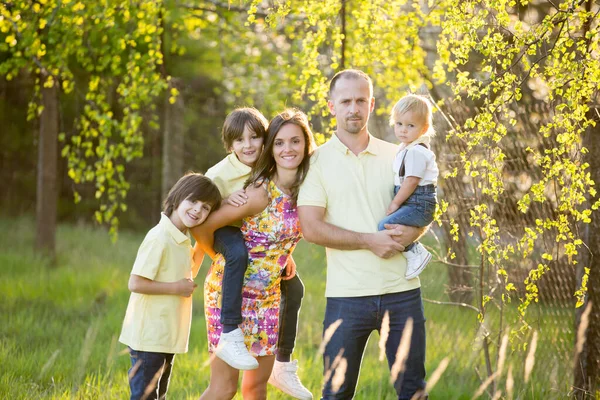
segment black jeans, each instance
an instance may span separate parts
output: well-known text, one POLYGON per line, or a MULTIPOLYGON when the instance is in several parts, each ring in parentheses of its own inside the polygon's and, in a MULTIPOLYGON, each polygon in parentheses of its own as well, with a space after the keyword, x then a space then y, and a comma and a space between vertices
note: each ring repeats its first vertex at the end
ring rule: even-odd
POLYGON ((152 400, 164 400, 166 397, 175 355, 167 353, 161 353, 137 351, 130 348, 131 368, 128 375, 131 392, 130 400, 137 400, 141 399, 152 400))
MULTIPOLYGON (((222 285, 222 302, 220 322, 224 324, 236 325, 242 322, 241 312, 242 298, 242 290, 245 272, 248 265, 248 255, 244 239, 239 228, 230 226, 226 226, 215 231, 214 238, 214 245, 215 251, 223 255, 225 259, 225 264, 222 285)), ((281 302, 279 322, 278 352, 282 354, 292 354, 294 348, 297 331, 298 317, 304 292, 304 285, 297 274, 293 279, 281 281, 281 302)))

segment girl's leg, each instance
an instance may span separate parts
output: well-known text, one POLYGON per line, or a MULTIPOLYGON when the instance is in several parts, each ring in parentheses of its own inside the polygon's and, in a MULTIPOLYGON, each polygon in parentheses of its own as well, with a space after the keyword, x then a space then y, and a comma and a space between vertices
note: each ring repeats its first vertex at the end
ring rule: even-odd
POLYGON ((242 382, 242 396, 244 400, 263 400, 267 398, 267 383, 272 370, 275 359, 275 356, 263 356, 257 358, 259 365, 259 369, 244 371, 242 382))
POLYGON ((227 226, 217 230, 214 235, 215 243, 215 250, 223 255, 225 259, 224 271, 222 279, 221 300, 222 305, 220 319, 223 329, 215 354, 224 361, 234 368, 242 370, 257 368, 257 363, 243 344, 243 335, 238 326, 242 321, 241 313, 242 301, 242 290, 245 272, 248 265, 248 255, 240 229, 232 226, 227 226))
POLYGON ((220 321, 224 327, 223 333, 228 333, 235 329, 242 321, 241 313, 242 297, 242 289, 244 276, 248 263, 248 255, 240 229, 236 227, 228 226, 218 229, 214 234, 214 249, 225 257, 225 263, 222 284, 222 307, 220 321))
POLYGON ((239 370, 233 368, 219 358, 211 355, 212 359, 211 364, 211 374, 209 386, 204 392, 200 398, 200 400, 229 400, 233 398, 237 391, 237 386, 239 375, 239 370))
POLYGON ((305 289, 303 284, 298 274, 290 280, 281 280, 280 286, 281 290, 281 298, 279 322, 279 333, 277 347, 277 354, 276 359, 280 362, 289 362, 294 349, 298 325, 299 314, 305 289))

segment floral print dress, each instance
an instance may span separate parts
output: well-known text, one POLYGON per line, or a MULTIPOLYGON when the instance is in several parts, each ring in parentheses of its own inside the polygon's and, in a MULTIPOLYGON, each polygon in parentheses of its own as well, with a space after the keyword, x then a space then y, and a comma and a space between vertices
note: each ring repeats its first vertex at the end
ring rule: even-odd
MULTIPOLYGON (((281 275, 286 265, 288 258, 301 238, 301 233, 295 203, 275 185, 273 181, 267 181, 265 185, 268 193, 269 203, 261 213, 243 220, 241 229, 249 256, 248 267, 245 274, 242 296, 242 323, 240 327, 244 333, 245 343, 251 354, 255 356, 274 355, 278 338, 281 275)), ((223 328, 220 322, 221 308, 221 290, 225 259, 219 253, 212 264, 205 281, 204 289, 209 351, 213 352, 218 344, 223 328)))

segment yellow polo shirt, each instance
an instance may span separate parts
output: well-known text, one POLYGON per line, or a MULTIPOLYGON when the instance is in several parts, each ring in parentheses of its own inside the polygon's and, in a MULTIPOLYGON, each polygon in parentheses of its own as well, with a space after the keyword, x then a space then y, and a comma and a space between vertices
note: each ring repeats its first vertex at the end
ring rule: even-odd
POLYGON ((217 186, 223 197, 228 197, 232 193, 243 188, 245 182, 248 178, 252 169, 241 162, 233 152, 226 157, 207 171, 205 175, 211 179, 217 186))
MULTIPOLYGON (((366 149, 357 156, 353 153, 334 135, 329 141, 317 149, 312 157, 309 172, 299 192, 298 206, 314 206, 326 208, 325 221, 341 228, 362 233, 371 233, 377 231, 378 222, 385 217, 387 208, 393 198, 393 188, 394 177, 392 165, 398 147, 369 135, 369 143, 366 149)), ((368 250, 340 250, 327 248, 327 274, 326 297, 353 297, 377 295, 407 291, 420 287, 419 279, 414 279, 409 281, 405 279, 406 260, 401 253, 387 260, 380 258, 368 250)))
MULTIPOLYGON (((187 353, 192 314, 192 297, 185 297, 174 295, 150 295, 135 293, 131 294, 119 341, 137 351, 168 353, 187 353)), ((186 278, 192 278, 192 250, 190 238, 176 227, 165 214, 161 214, 160 222, 148 232, 138 251, 136 259, 131 273, 159 282, 174 282, 186 278)))

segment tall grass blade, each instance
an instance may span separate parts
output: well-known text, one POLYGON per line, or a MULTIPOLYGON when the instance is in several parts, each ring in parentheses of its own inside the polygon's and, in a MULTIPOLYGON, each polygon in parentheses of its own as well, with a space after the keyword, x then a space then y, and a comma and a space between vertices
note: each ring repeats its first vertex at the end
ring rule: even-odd
POLYGON ((535 354, 537 346, 538 336, 537 331, 534 331, 528 355, 525 361, 524 382, 528 384, 533 367, 535 363, 535 354))
POLYGON ((380 350, 379 357, 379 361, 383 361, 385 357, 386 343, 388 339, 390 330, 390 324, 389 311, 386 310, 383 318, 380 332, 379 349, 380 350))
POLYGON ((412 340, 413 324, 413 318, 408 318, 397 350, 395 362, 392 366, 391 371, 390 382, 392 386, 397 379, 400 374, 404 371, 405 367, 405 363, 409 353, 411 340, 412 340))
POLYGON ((326 347, 328 343, 331 339, 333 335, 343 321, 342 319, 338 319, 333 323, 325 330, 321 344, 318 351, 318 354, 321 355, 323 354, 326 347))
POLYGON ((39 379, 40 381, 44 379, 49 369, 51 368, 60 352, 60 350, 55 350, 53 353, 44 364, 42 368, 38 377, 38 381, 39 379))

